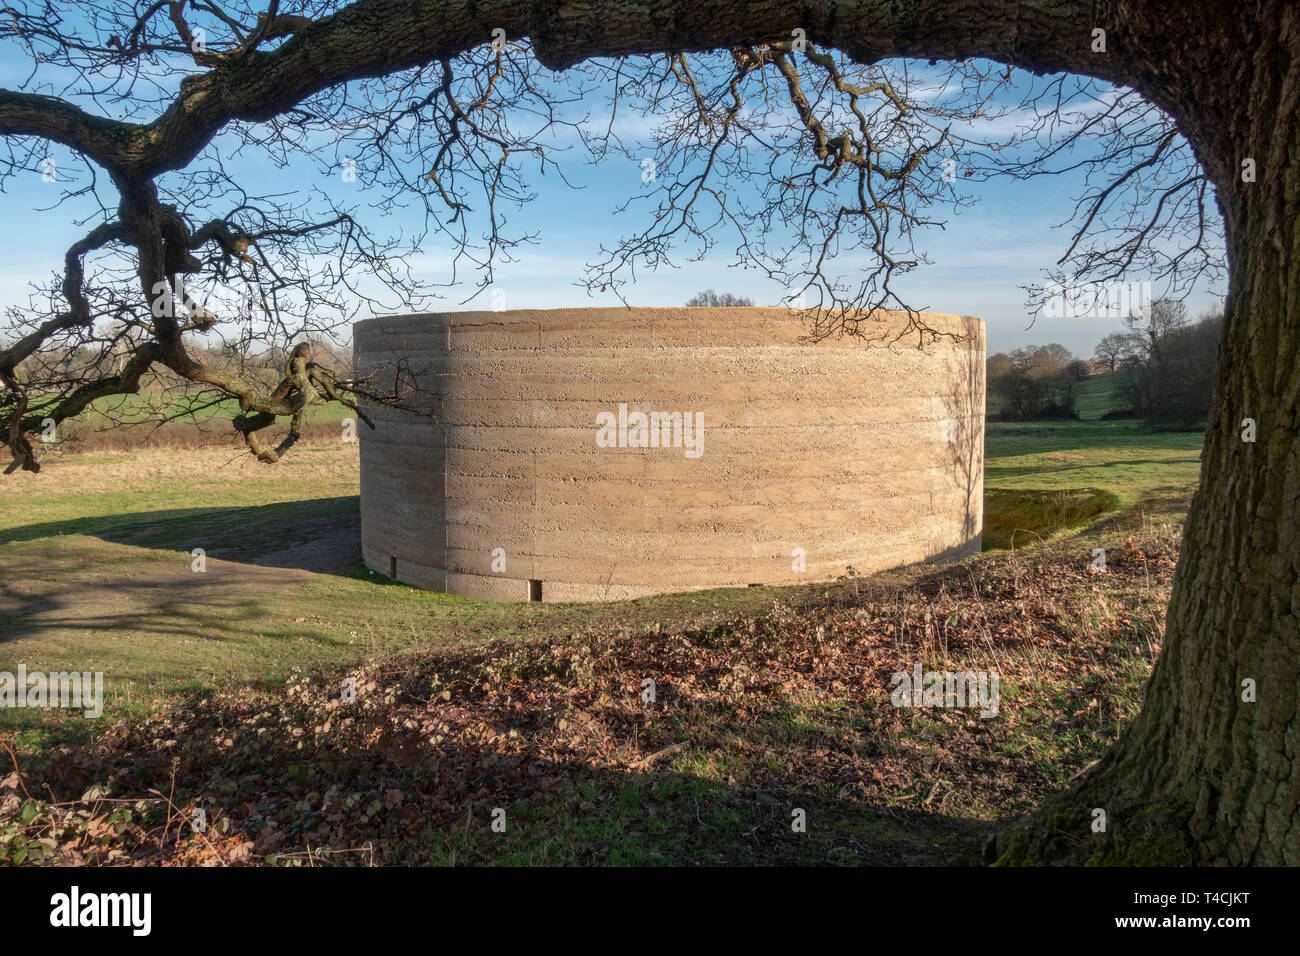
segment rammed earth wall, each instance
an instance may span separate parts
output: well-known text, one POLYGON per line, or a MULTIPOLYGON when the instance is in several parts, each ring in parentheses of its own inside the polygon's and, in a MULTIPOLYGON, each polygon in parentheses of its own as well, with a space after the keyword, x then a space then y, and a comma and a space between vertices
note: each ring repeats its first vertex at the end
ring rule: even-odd
POLYGON ((922 322, 946 336, 920 350, 914 333, 888 345, 905 326, 906 315, 885 312, 862 324, 869 337, 803 341, 808 326, 787 309, 541 309, 420 315, 367 319, 355 325, 356 373, 390 385, 396 375, 413 388, 414 412, 363 405, 378 427, 360 427, 363 555, 368 567, 412 585, 475 598, 556 601, 617 599, 671 591, 829 579, 852 567, 861 573, 972 554, 981 547, 984 416, 984 327, 976 317, 924 313, 922 322))

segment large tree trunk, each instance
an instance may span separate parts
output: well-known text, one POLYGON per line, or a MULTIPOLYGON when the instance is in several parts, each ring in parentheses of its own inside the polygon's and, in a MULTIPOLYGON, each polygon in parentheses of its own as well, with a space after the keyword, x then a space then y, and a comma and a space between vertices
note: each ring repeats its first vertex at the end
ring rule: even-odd
POLYGON ((1141 713, 1094 771, 1023 824, 1000 834, 997 848, 1005 862, 1300 864, 1300 444, 1300 92, 1299 17, 1274 7, 1272 23, 1258 22, 1263 39, 1237 51, 1238 67, 1221 72, 1200 94, 1200 111, 1181 109, 1181 122, 1216 179, 1228 232, 1230 283, 1216 389, 1198 491, 1190 508, 1168 613, 1165 645, 1148 686, 1141 713), (1106 833, 1092 833, 1093 809, 1106 810, 1106 833), (1255 159, 1256 182, 1242 181, 1242 161, 1255 159), (1243 441, 1244 419, 1254 419, 1256 442, 1243 441))

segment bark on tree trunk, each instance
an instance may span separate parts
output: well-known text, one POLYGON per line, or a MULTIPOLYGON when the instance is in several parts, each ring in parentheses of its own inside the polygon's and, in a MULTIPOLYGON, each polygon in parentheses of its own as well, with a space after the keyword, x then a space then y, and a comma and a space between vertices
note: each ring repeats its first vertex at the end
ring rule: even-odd
POLYGON ((1145 695, 1142 711, 1099 765, 1077 786, 1053 799, 1028 821, 1000 833, 996 848, 1003 862, 1193 863, 1300 865, 1300 191, 1300 73, 1294 13, 1277 23, 1273 40, 1240 52, 1240 70, 1219 75, 1220 107, 1181 118, 1216 179, 1227 226, 1230 281, 1216 387, 1198 491, 1190 508, 1168 613, 1165 643, 1145 695), (1093 833, 1096 808, 1106 811, 1106 832, 1093 833), (1243 181, 1243 161, 1254 159, 1255 182, 1243 181))

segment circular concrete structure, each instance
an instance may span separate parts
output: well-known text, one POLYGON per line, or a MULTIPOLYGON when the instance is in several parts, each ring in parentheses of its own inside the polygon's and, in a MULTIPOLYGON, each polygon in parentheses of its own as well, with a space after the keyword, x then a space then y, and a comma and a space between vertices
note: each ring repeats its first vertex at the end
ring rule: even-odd
POLYGON ((676 309, 474 312, 375 318, 355 324, 354 349, 357 375, 390 387, 396 376, 409 389, 413 412, 366 406, 377 428, 360 428, 363 559, 370 568, 412 585, 474 598, 553 601, 618 599, 670 591, 816 580, 968 555, 980 550, 984 415, 984 329, 979 318, 924 313, 924 324, 945 336, 920 349, 914 334, 897 340, 907 316, 883 312, 862 323, 868 337, 807 342, 801 317, 784 309, 676 309))

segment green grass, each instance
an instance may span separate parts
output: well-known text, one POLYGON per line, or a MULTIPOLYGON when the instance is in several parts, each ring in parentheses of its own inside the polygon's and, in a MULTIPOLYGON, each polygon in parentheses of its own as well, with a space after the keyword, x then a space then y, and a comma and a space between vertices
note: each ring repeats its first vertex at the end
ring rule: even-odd
POLYGON ((1077 411, 1081 420, 1087 421, 1100 419, 1109 412, 1126 407, 1127 403, 1120 393, 1122 372, 1103 372, 1084 379, 1077 387, 1075 393, 1077 411))
MULTIPOLYGON (((1128 404, 1121 394, 1122 372, 1104 372, 1086 377, 1075 389, 1076 410, 1081 421, 1098 421, 1109 412, 1125 408, 1128 404)), ((1001 397, 990 390, 986 397, 986 411, 991 420, 1000 412, 1003 403, 1001 397)))
POLYGON ((1180 521, 1199 477, 1203 435, 1188 433, 1145 433, 1136 421, 1080 422, 986 423, 984 549, 1020 546, 1066 531, 1084 533, 1116 517, 1133 512, 1159 513, 1180 521))
POLYGON ((1129 508, 1153 496, 1189 495, 1198 480, 1203 435, 1192 433, 1144 433, 1139 423, 1131 421, 1079 422, 987 423, 985 488, 1049 491, 1095 489, 1116 495, 1121 507, 1129 508))

